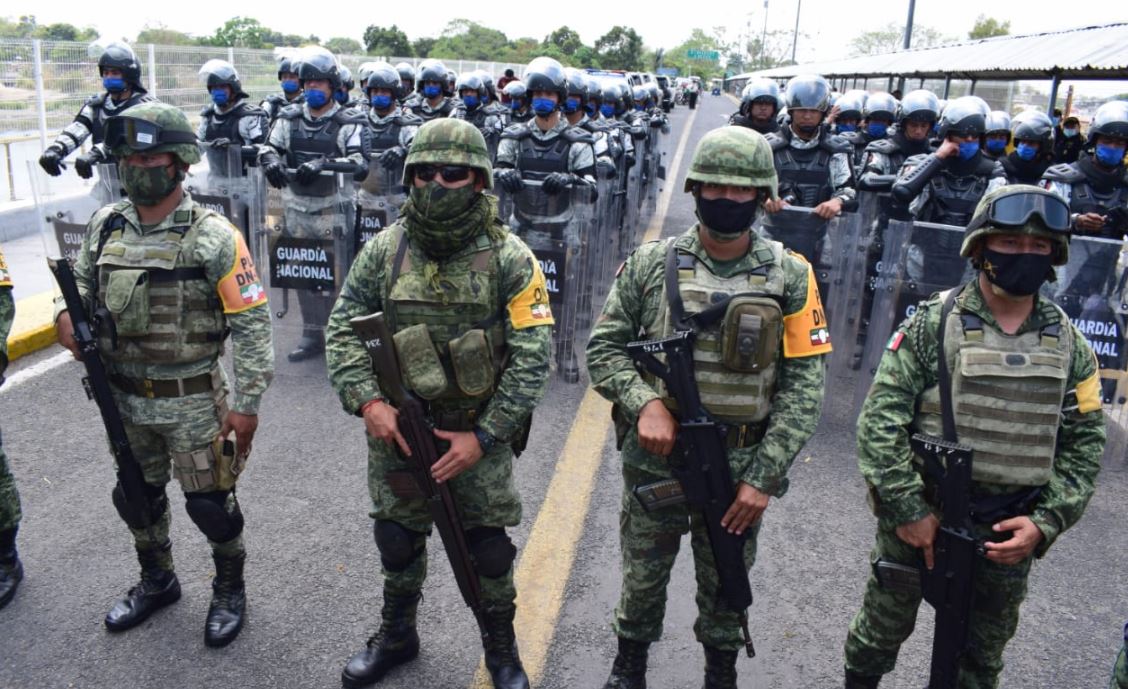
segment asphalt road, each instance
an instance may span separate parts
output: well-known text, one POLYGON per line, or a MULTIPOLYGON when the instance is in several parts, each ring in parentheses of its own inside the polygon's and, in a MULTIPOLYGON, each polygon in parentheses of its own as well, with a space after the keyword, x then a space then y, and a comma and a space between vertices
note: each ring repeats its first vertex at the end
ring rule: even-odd
MULTIPOLYGON (((112 469, 96 409, 81 391, 79 363, 50 366, 55 349, 16 362, 0 395, 4 445, 19 483, 25 514, 18 542, 27 575, 14 602, 0 613, 0 687, 310 688, 339 686, 340 667, 378 625, 381 579, 368 511, 363 425, 343 412, 318 367, 280 372, 264 401, 254 455, 238 489, 246 518, 248 622, 241 636, 227 649, 205 649, 201 635, 213 570, 206 543, 183 512, 183 496, 172 486, 172 542, 184 597, 139 628, 113 636, 102 627, 102 616, 138 577, 129 536, 111 505, 112 469), (38 365, 44 372, 13 376, 38 365)), ((553 382, 535 420, 530 446, 515 467, 526 516, 513 535, 524 556, 544 558, 518 567, 523 602, 518 635, 538 688, 602 687, 616 648, 609 621, 619 592, 618 514, 621 486, 617 457, 600 405, 583 386, 553 382)), ((860 603, 874 530, 854 456, 852 390, 838 382, 826 392, 832 409, 791 470, 791 490, 767 509, 752 579, 755 601, 751 615, 757 658, 740 660, 741 687, 841 687, 842 646, 848 622, 860 603)), ((1019 631, 1007 650, 1003 687, 1105 687, 1128 610, 1123 506, 1128 503, 1128 461, 1108 460, 1083 521, 1035 565, 1019 631)), ((464 609, 437 539, 430 539, 432 564, 419 619, 423 648, 418 660, 388 676, 380 686, 402 689, 475 686, 480 654, 473 617, 464 609)), ((691 632, 695 611, 690 557, 685 551, 674 569, 664 639, 652 647, 649 685, 658 689, 700 687, 702 653, 691 632)), ((668 165, 684 128, 691 128, 680 167, 669 172, 674 194, 655 228, 665 236, 681 232, 694 221, 691 199, 679 191, 694 144, 705 131, 723 124, 732 101, 705 95, 696 111, 675 109, 668 165)), ((886 687, 920 687, 926 682, 932 616, 926 605, 886 687)))

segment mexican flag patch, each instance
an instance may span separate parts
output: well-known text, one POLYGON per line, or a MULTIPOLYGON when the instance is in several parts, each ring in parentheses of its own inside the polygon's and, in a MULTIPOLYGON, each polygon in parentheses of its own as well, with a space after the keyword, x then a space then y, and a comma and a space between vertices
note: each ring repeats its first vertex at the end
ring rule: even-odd
POLYGON ((905 335, 902 331, 898 330, 891 336, 886 346, 887 351, 898 351, 898 350, 902 343, 905 335))

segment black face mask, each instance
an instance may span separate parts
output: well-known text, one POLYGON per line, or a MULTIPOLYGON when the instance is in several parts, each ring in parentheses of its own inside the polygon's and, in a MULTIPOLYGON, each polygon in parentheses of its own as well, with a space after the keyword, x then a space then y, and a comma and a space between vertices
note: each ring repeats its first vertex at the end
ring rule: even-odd
POLYGON ((758 204, 756 200, 740 202, 725 198, 708 200, 698 196, 696 200, 696 214, 700 222, 720 241, 731 241, 736 239, 751 227, 756 215, 758 204))
POLYGON ((1052 268, 1053 254, 1042 254, 1022 253, 1014 254, 997 252, 984 247, 980 266, 989 281, 1011 295, 1018 296, 1028 296, 1036 293, 1051 274, 1052 268))

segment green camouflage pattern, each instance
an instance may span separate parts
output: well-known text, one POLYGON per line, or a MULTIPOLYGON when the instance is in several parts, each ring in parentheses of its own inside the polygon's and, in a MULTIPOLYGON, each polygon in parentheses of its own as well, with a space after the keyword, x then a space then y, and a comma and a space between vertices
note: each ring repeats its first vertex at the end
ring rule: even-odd
POLYGON ((708 132, 698 144, 686 176, 684 191, 689 192, 697 182, 738 186, 748 186, 768 189, 773 199, 778 197, 778 180, 770 144, 761 134, 745 127, 721 127, 708 132))
MULTIPOLYGON (((1010 227, 998 227, 986 224, 965 233, 961 246, 960 255, 965 258, 970 258, 974 252, 978 240, 989 235, 1020 233, 1043 237, 1054 241, 1057 245, 1053 262, 1055 266, 1065 265, 1068 261, 1069 253, 1069 233, 1048 231, 1039 221, 1032 221, 1020 228, 1010 227)), ((1052 195, 1058 198, 1055 194, 1039 187, 1028 185, 1014 184, 1000 187, 988 191, 979 201, 973 215, 973 221, 988 212, 990 204, 1001 197, 1012 194, 1035 194, 1052 195)))
POLYGON ((1128 625, 1125 626, 1125 641, 1119 653, 1114 667, 1112 679, 1110 681, 1109 689, 1128 689, 1128 625))
MULTIPOLYGON (((551 329, 548 325, 515 329, 509 317, 504 317, 503 333, 509 357, 494 390, 475 423, 501 441, 473 467, 449 482, 468 526, 515 526, 522 517, 521 503, 512 479, 513 454, 509 442, 517 435, 547 389, 551 329)), ((326 358, 330 380, 346 412, 357 415, 366 402, 383 397, 368 354, 349 325, 350 318, 390 310, 388 286, 392 261, 404 228, 399 221, 366 243, 354 262, 330 316, 326 332, 326 358)), ((385 477, 389 472, 405 470, 408 465, 386 444, 368 438, 368 474, 372 518, 391 520, 420 533, 430 532, 430 513, 422 500, 395 497, 385 477)), ((488 235, 498 267, 499 303, 507 304, 539 277, 536 260, 529 249, 513 234, 489 235, 484 225, 478 235, 488 235)), ((435 278, 422 284, 462 283, 479 279, 469 272, 475 251, 461 252, 442 262, 430 260, 421 247, 408 234, 408 250, 412 264, 435 278)), ((418 591, 426 574, 426 556, 421 556, 404 572, 384 572, 387 592, 408 595, 418 591)), ((494 602, 511 602, 515 595, 511 572, 495 580, 482 577, 485 597, 494 602)), ((394 289, 398 295, 412 280, 400 280, 394 289)), ((454 303, 444 309, 453 317, 462 306, 454 303)), ((446 443, 439 443, 439 452, 446 451, 446 443)))
MULTIPOLYGON (((6 530, 18 526, 22 516, 19 496, 15 481, 0 439, 0 530, 6 530)), ((15 311, 15 305, 11 287, 0 287, 0 380, 7 366, 7 338, 13 322, 15 311)), ((0 254, 0 266, 4 263, 2 254, 0 254)))
POLYGON ((403 182, 405 186, 411 186, 411 177, 408 171, 412 165, 421 164, 470 166, 477 169, 484 174, 485 189, 493 189, 492 165, 487 145, 480 130, 467 121, 453 118, 433 119, 418 128, 406 159, 403 182))
MULTIPOLYGON (((183 111, 175 106, 157 101, 151 101, 139 104, 129 109, 127 113, 120 116, 149 122, 158 125, 165 131, 176 131, 196 135, 183 111)), ((198 145, 186 143, 160 145, 146 150, 153 153, 166 152, 174 154, 184 163, 191 165, 199 162, 201 157, 198 145)), ((117 158, 126 157, 133 152, 127 145, 120 145, 110 152, 117 158)))
MULTIPOLYGON (((937 384, 937 336, 942 305, 939 294, 920 304, 913 316, 902 323, 884 354, 858 420, 858 461, 879 524, 875 552, 908 564, 916 563, 920 554, 899 541, 894 534, 896 526, 919 520, 935 509, 924 499, 924 481, 909 449, 909 429, 917 413, 917 404, 925 390, 937 384)), ((1029 516, 1045 536, 1033 554, 1042 558, 1060 534, 1079 520, 1093 492, 1105 440, 1104 416, 1100 410, 1082 413, 1077 409, 1076 386, 1096 373, 1096 360, 1083 335, 1070 324, 1062 323, 1073 344, 1052 475, 1029 516)), ((974 648, 965 664, 960 687, 993 687, 1002 665, 1001 654, 1017 623, 1018 608, 1024 595, 1031 559, 1013 567, 995 566, 982 559, 984 594, 977 596, 972 616, 974 648)), ((862 674, 881 674, 892 670, 899 646, 913 627, 918 601, 879 590, 871 575, 862 608, 853 621, 847 643, 847 667, 862 674)), ((960 309, 980 317, 985 328, 1000 329, 979 291, 978 282, 973 282, 956 301, 960 309)), ((1062 322, 1058 308, 1038 296, 1034 310, 1016 334, 1040 330, 1046 325, 1062 322)), ((972 492, 979 496, 1015 493, 1021 486, 973 481, 972 492)))
MULTIPOLYGON (((678 237, 644 244, 627 259, 610 291, 587 347, 587 366, 594 389, 616 405, 625 434, 622 446, 624 490, 620 519, 623 578, 621 599, 613 623, 618 634, 643 641, 656 640, 661 634, 667 584, 681 535, 690 530, 697 574, 699 616, 694 630, 699 641, 728 650, 741 647, 741 634, 737 615, 715 608, 715 571, 702 524, 684 508, 667 509, 650 515, 642 511, 628 491, 637 484, 671 477, 667 458, 644 451, 638 444, 637 419, 641 408, 661 395, 640 376, 625 348, 629 342, 658 336, 650 324, 661 323, 659 315, 664 308, 664 267, 667 244, 672 241, 699 257, 718 277, 726 278, 759 265, 765 256, 782 256, 784 315, 796 313, 805 307, 809 264, 792 254, 769 251, 767 241, 754 234, 748 255, 724 267, 710 258, 700 243, 697 225, 678 237)), ((783 358, 781 349, 777 363, 779 375, 763 441, 755 445, 729 451, 728 458, 734 476, 770 495, 781 497, 788 489, 787 471, 814 429, 810 420, 820 417, 825 367, 823 357, 783 358)), ((752 566, 756 547, 756 532, 748 531, 747 564, 752 566)))

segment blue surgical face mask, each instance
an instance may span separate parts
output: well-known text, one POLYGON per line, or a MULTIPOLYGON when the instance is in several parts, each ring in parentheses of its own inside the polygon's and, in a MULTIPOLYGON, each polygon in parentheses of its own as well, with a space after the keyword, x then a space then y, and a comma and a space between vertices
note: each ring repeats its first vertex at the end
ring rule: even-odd
POLYGON ((856 132, 858 128, 856 124, 836 124, 837 133, 847 133, 856 132))
POLYGON ((338 103, 343 105, 347 103, 349 99, 349 95, 347 91, 341 90, 336 90, 333 94, 334 98, 338 103))
POLYGON ((883 122, 872 122, 867 125, 867 129, 866 131, 869 136, 875 138, 883 138, 887 135, 888 125, 883 122))
POLYGON ((969 142, 963 142, 959 143, 959 156, 961 160, 969 160, 975 156, 979 152, 980 146, 979 141, 973 141, 969 142))
POLYGON ((1038 150, 1036 147, 1024 142, 1021 142, 1016 145, 1015 152, 1019 158, 1025 161, 1033 160, 1037 154, 1038 150))
POLYGON ((563 108, 564 112, 570 114, 574 113, 580 110, 581 104, 581 99, 578 97, 570 97, 565 100, 563 108))
POLYGON ((435 98, 441 95, 442 90, 440 86, 432 84, 426 84, 423 88, 423 94, 426 98, 430 99, 435 98))
POLYGON ((375 95, 371 96, 370 101, 373 107, 379 110, 383 110, 389 108, 392 103, 392 97, 385 94, 375 95))
POLYGON ((645 104, 635 102, 634 107, 635 111, 645 111, 645 104))
POLYGON ((1003 152, 1006 148, 1007 143, 1006 140, 992 139, 986 139, 986 149, 990 152, 996 154, 1003 152))
POLYGON ((609 118, 613 118, 615 114, 615 106, 612 104, 602 104, 600 107, 600 112, 604 117, 609 118))
POLYGON ((520 110, 524 105, 523 100, 514 98, 510 100, 509 105, 510 109, 514 111, 520 110))
POLYGON ((125 90, 125 82, 123 78, 119 77, 104 77, 102 81, 103 83, 103 87, 108 91, 112 93, 117 93, 125 90))
POLYGON ((1070 138, 1077 136, 1079 134, 1079 130, 1076 128, 1065 128, 1062 130, 1065 137, 1070 138))
POLYGON ((305 96, 309 106, 315 109, 323 107, 328 101, 328 96, 320 89, 311 89, 306 91, 305 96))
POLYGON ((1125 146, 1113 146, 1105 144, 1098 144, 1095 149, 1095 156, 1098 161, 1107 166, 1114 167, 1119 165, 1125 157, 1125 146))
POLYGON ((220 88, 210 90, 211 97, 215 105, 220 106, 226 105, 228 101, 228 94, 226 89, 220 88))
POLYGON ((584 107, 586 114, 590 117, 595 117, 598 111, 598 110, 595 104, 589 101, 584 107))
POLYGON ((546 117, 552 114, 556 109, 556 103, 554 100, 545 98, 533 98, 532 103, 532 108, 535 114, 542 117, 546 117))
POLYGON ((480 104, 480 100, 478 96, 474 95, 469 95, 465 96, 462 96, 462 100, 465 105, 468 109, 476 109, 480 104))
POLYGON ((289 79, 281 81, 281 87, 284 92, 288 94, 292 94, 296 93, 301 89, 298 80, 289 79))

